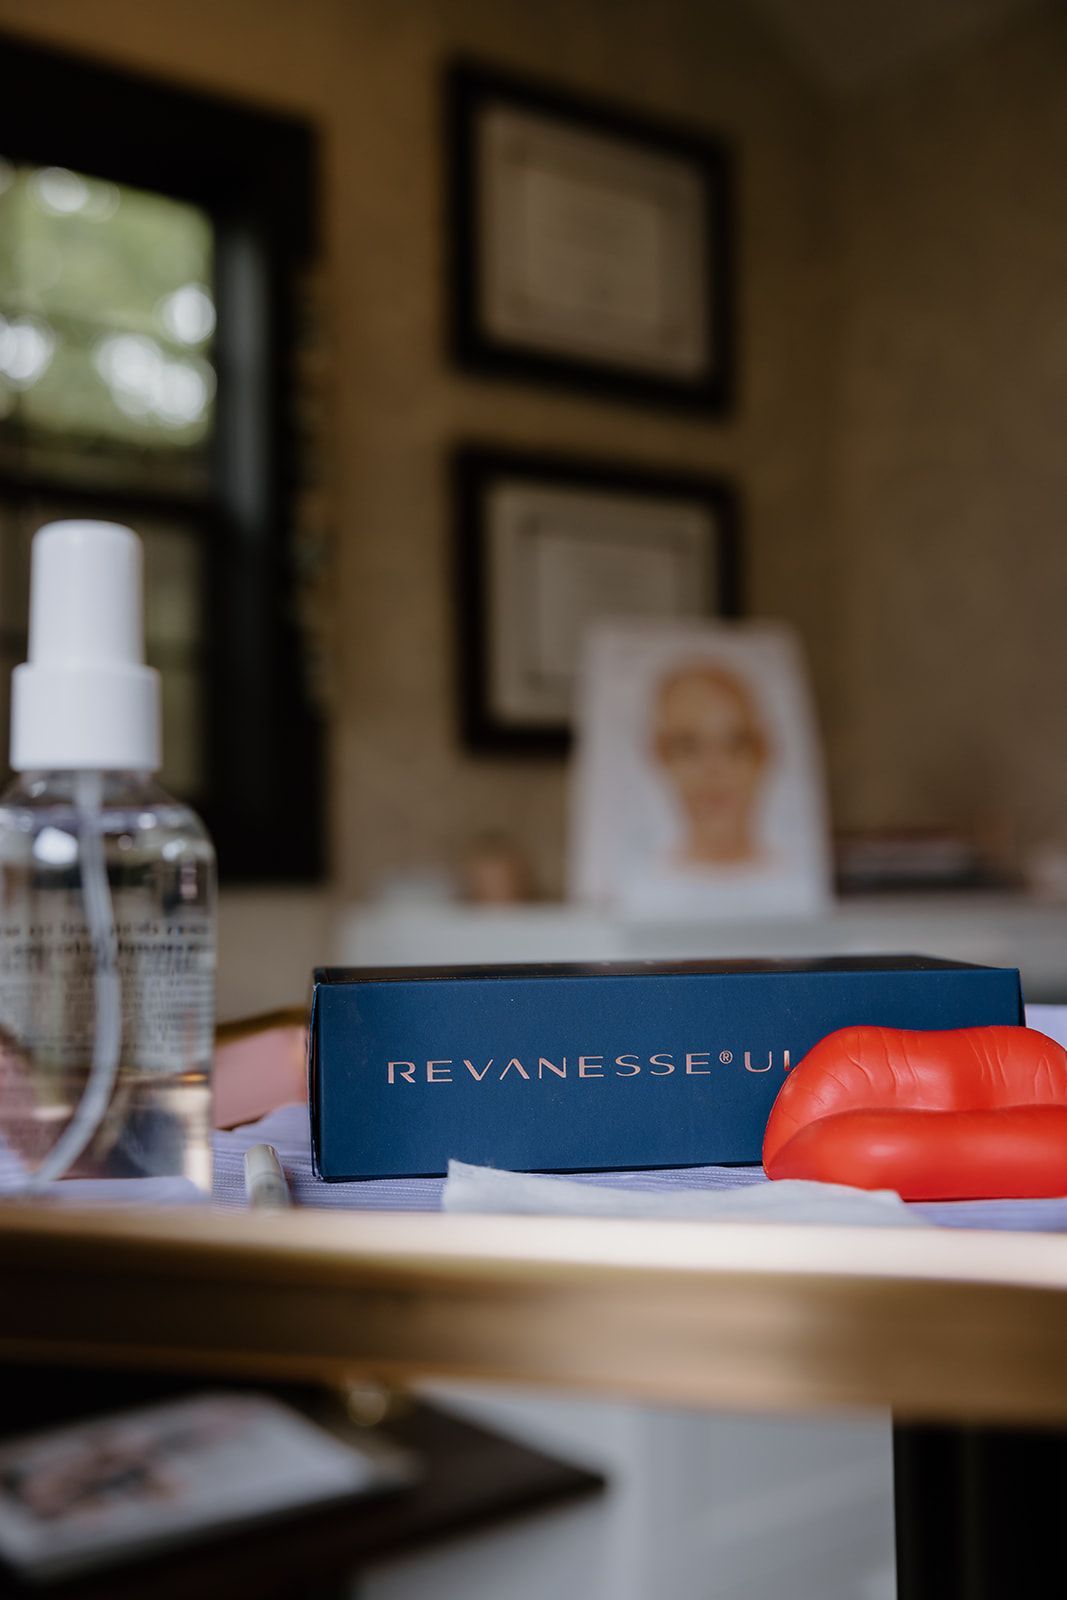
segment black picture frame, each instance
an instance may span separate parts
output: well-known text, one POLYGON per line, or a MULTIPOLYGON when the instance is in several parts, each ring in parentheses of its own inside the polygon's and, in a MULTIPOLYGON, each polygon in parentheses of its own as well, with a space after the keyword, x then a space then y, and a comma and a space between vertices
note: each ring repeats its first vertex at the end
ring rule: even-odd
POLYGON ((654 117, 467 60, 453 62, 446 72, 446 139, 450 234, 450 356, 459 367, 485 377, 585 391, 614 401, 674 407, 685 412, 725 413, 735 396, 736 315, 733 282, 734 159, 726 142, 708 131, 654 117), (696 177, 702 191, 702 252, 710 269, 703 278, 709 355, 706 365, 690 378, 660 375, 623 362, 550 352, 492 336, 483 322, 482 223, 477 178, 479 116, 493 103, 529 112, 575 131, 592 133, 633 149, 678 161, 696 177))
POLYGON ((452 454, 451 469, 456 641, 460 736, 467 751, 477 755, 562 756, 571 748, 572 734, 567 723, 532 727, 508 722, 495 710, 491 670, 491 641, 494 628, 507 625, 508 619, 495 616, 490 581, 488 498, 494 487, 506 482, 569 490, 613 493, 699 507, 710 512, 716 541, 709 569, 712 579, 705 617, 733 618, 743 613, 743 584, 740 507, 736 490, 729 480, 715 475, 636 468, 626 462, 506 449, 479 443, 460 445, 452 454))

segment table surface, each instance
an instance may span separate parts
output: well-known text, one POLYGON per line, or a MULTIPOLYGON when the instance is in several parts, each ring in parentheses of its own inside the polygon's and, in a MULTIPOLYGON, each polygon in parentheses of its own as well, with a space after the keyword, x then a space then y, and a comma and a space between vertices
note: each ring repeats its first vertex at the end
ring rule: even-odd
POLYGON ((150 1367, 295 1379, 451 1377, 612 1393, 652 1402, 780 1411, 890 1406, 900 1419, 1067 1423, 1067 1242, 1064 1237, 937 1230, 864 1230, 548 1218, 184 1210, 83 1212, 6 1204, 0 1210, 0 1359, 150 1367))

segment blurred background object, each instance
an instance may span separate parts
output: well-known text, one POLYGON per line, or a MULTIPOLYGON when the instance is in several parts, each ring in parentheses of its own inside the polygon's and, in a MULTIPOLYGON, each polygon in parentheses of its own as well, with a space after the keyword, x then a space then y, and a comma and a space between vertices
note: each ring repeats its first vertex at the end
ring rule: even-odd
POLYGON ((834 841, 838 888, 843 894, 1009 887, 1012 881, 980 841, 962 832, 932 829, 878 829, 841 835, 834 841))
POLYGON ((486 834, 473 839, 464 852, 461 864, 460 897, 466 904, 488 906, 519 905, 537 898, 531 867, 526 855, 516 843, 505 835, 486 834))
MULTIPOLYGON (((1041 0, 910 0, 904 5, 793 0, 581 0, 561 10, 498 0, 277 4, 198 0, 141 8, 129 0, 0 0, 4 86, 0 138, 0 666, 21 658, 27 537, 44 517, 76 511, 132 521, 147 539, 150 652, 165 674, 170 783, 203 810, 221 846, 222 1015, 301 1001, 313 962, 396 948, 405 916, 408 952, 467 938, 477 907, 448 910, 462 841, 494 834, 513 842, 546 904, 524 908, 515 950, 534 950, 549 924, 573 953, 624 949, 631 935, 549 907, 563 895, 568 790, 559 747, 470 749, 463 739, 462 649, 496 615, 498 660, 559 662, 561 617, 662 603, 633 583, 634 562, 591 561, 588 506, 525 495, 521 530, 487 484, 482 525, 531 553, 530 579, 493 599, 454 582, 457 507, 450 465, 462 450, 631 474, 615 537, 667 539, 668 521, 633 478, 727 484, 737 506, 737 598, 747 616, 792 624, 809 658, 845 885, 912 881, 960 898, 958 913, 912 900, 841 908, 807 935, 867 947, 944 928, 967 944, 977 914, 962 885, 1002 886, 981 915, 999 959, 1056 909, 1049 863, 1067 847, 1067 764, 1061 706, 1067 467, 1057 422, 1067 400, 1060 175, 1067 150, 1067 17, 1041 0), (383 925, 378 891, 410 881, 413 865, 437 902, 383 925), (710 319, 686 289, 676 325, 663 320, 665 287, 695 272, 724 290, 710 319), (499 273, 479 336, 476 285, 456 274, 482 242, 499 273), (729 350, 729 377, 685 404, 677 391, 729 350), (515 208, 524 249, 492 255, 500 209, 515 208), (483 145, 493 180, 480 190, 467 156, 483 145), (564 573, 567 605, 543 605, 564 573), (484 359, 508 344, 510 371, 484 359), (713 244, 693 242, 702 215, 713 244)), ((549 704, 558 686, 524 680, 524 705, 549 704)), ((1035 977, 1044 995, 1067 992, 1049 957, 1035 977)))
POLYGON ((1038 846, 1029 856, 1025 865, 1026 883, 1031 894, 1038 899, 1061 904, 1067 904, 1067 848, 1054 845, 1046 847, 1038 846))
POLYGON ((810 702, 804 652, 791 630, 762 623, 641 623, 606 623, 589 630, 581 683, 572 809, 570 879, 574 896, 634 919, 712 921, 733 917, 816 917, 829 903, 829 846, 821 748, 810 702))

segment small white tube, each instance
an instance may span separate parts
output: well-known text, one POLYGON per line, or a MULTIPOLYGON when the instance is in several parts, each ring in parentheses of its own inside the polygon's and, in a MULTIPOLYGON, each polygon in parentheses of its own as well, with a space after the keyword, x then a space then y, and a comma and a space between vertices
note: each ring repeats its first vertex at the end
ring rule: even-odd
POLYGON ((250 1206, 284 1208, 291 1206, 291 1196, 282 1166, 274 1148, 270 1144, 260 1143, 245 1151, 244 1164, 246 1193, 250 1206))

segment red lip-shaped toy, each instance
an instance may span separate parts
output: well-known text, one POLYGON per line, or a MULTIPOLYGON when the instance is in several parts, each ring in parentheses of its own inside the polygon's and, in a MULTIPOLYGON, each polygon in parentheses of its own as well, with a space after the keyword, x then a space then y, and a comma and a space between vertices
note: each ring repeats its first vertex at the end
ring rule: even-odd
POLYGON ((890 1188, 910 1200, 1067 1196, 1067 1050, 1044 1035, 1024 1027, 994 1026, 945 1031, 910 1031, 858 1025, 829 1034, 806 1055, 784 1083, 770 1114, 763 1147, 763 1166, 769 1178, 808 1178, 866 1188, 890 1188))

